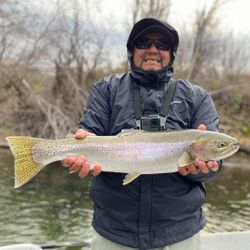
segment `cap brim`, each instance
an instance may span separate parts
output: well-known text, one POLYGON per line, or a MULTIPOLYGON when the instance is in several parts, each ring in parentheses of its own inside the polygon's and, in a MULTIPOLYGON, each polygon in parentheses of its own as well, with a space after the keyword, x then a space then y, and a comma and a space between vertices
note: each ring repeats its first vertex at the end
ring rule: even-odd
POLYGON ((161 26, 152 26, 148 27, 143 30, 136 35, 131 42, 132 44, 140 38, 147 34, 152 33, 158 33, 162 35, 163 35, 163 39, 165 40, 172 46, 174 42, 174 39, 171 33, 165 28, 161 26))

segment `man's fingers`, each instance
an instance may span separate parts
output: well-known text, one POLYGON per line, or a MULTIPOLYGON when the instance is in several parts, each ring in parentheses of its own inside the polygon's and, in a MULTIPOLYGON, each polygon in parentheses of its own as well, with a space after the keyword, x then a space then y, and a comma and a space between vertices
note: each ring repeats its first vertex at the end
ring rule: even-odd
MULTIPOLYGON (((79 172, 79 176, 82 178, 86 177, 89 173, 90 169, 90 164, 87 160, 82 166, 79 172)), ((100 174, 102 170, 102 166, 98 163, 95 163, 91 169, 93 169, 93 176, 96 176, 100 174)))
POLYGON ((190 173, 192 174, 196 174, 198 173, 197 166, 196 168, 195 164, 191 164, 189 165, 188 165, 184 167, 179 167, 179 173, 184 176, 190 173))
POLYGON ((93 165, 93 176, 96 176, 100 174, 102 170, 102 166, 98 163, 97 163, 93 165))
POLYGON ((179 173, 183 176, 187 175, 189 172, 187 168, 185 167, 179 167, 179 173))
POLYGON ((219 167, 219 166, 218 162, 214 161, 209 161, 207 164, 208 168, 213 171, 216 172, 214 171, 218 171, 219 167))
MULTIPOLYGON (((68 167, 70 171, 70 173, 73 173, 79 171, 79 173, 78 175, 82 178, 86 177, 89 173, 90 169, 90 164, 86 158, 85 156, 78 156, 77 158, 71 157, 67 157, 64 161, 63 159, 62 164, 64 167, 68 167)), ((97 163, 96 162, 93 166, 93 176, 97 176, 98 175, 102 172, 102 168, 101 164, 97 163)))
POLYGON ((188 165, 187 165, 184 167, 179 167, 179 173, 181 170, 181 174, 182 173, 185 175, 189 173, 193 174, 197 174, 198 172, 198 170, 195 164, 193 163, 188 165))
POLYGON ((70 156, 66 158, 62 161, 62 165, 65 167, 68 167, 74 163, 75 161, 75 157, 72 157, 70 156))
POLYGON ((69 166, 70 172, 72 173, 77 171, 80 170, 80 169, 86 160, 86 157, 84 156, 79 156, 75 159, 74 163, 69 166))
POLYGON ((195 162, 195 164, 200 172, 205 173, 205 174, 209 172, 209 170, 207 166, 206 162, 202 161, 199 161, 199 160, 195 162))
POLYGON ((196 173, 201 172, 205 174, 206 174, 211 170, 215 172, 216 171, 218 171, 219 167, 219 166, 218 162, 214 161, 210 161, 206 163, 206 162, 200 160, 196 160, 195 164, 191 164, 184 167, 179 167, 179 173, 183 176, 184 176, 190 173, 191 174, 198 174, 196 173))
POLYGON ((216 161, 210 161, 206 162, 198 160, 195 163, 198 168, 198 170, 202 172, 203 173, 207 174, 210 171, 208 170, 217 171, 219 169, 219 165, 218 164, 216 161))
POLYGON ((90 168, 90 164, 87 160, 86 163, 85 161, 81 168, 79 172, 79 177, 83 178, 87 176, 89 173, 90 168))

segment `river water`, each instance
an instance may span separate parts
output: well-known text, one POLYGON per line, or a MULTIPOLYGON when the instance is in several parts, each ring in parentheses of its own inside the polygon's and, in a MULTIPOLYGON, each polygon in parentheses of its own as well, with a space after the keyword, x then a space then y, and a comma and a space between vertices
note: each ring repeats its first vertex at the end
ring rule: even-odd
MULTIPOLYGON (((75 175, 71 175, 62 167, 58 164, 51 165, 44 169, 32 180, 21 188, 17 189, 13 189, 14 177, 13 158, 8 149, 0 149, 0 156, 0 246, 15 243, 24 243, 28 242, 39 243, 74 241, 79 241, 90 237, 91 232, 92 204, 88 196, 91 177, 82 180, 75 175)), ((230 167, 225 167, 222 173, 214 180, 206 184, 207 194, 207 202, 204 208, 208 222, 204 232, 212 232, 235 231, 250 230, 250 164, 248 165, 250 159, 244 158, 244 167, 239 167, 237 158, 233 158, 233 163, 230 167)))

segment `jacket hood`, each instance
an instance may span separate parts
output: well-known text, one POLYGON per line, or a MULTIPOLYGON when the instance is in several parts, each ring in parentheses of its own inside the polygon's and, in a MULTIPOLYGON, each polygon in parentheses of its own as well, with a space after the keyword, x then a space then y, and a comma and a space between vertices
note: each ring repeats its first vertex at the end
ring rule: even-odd
POLYGON ((171 57, 172 59, 171 64, 172 64, 175 58, 175 57, 179 43, 179 38, 178 33, 175 28, 170 25, 166 22, 153 18, 146 18, 142 19, 136 23, 134 25, 127 41, 127 47, 128 57, 130 61, 132 68, 133 66, 132 59, 133 55, 134 47, 135 42, 142 36, 146 34, 146 33, 155 32, 162 34, 164 37, 169 43, 170 48, 171 52, 171 57))
POLYGON ((136 68, 132 70, 131 75, 135 83, 146 88, 155 89, 161 89, 165 88, 166 83, 168 83, 173 74, 173 68, 172 66, 168 66, 168 67, 162 69, 158 71, 144 71, 140 69, 136 68))

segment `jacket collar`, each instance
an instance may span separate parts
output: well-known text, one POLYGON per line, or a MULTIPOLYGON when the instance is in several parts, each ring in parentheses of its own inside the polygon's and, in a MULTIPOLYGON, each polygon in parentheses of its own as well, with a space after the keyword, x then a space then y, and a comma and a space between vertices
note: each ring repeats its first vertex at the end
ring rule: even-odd
POLYGON ((173 69, 172 65, 157 71, 144 71, 140 69, 137 68, 133 68, 131 75, 135 83, 146 88, 156 89, 160 89, 164 88, 166 83, 169 82, 169 81, 173 74, 173 69))

